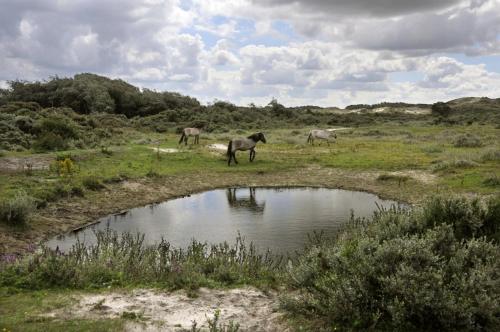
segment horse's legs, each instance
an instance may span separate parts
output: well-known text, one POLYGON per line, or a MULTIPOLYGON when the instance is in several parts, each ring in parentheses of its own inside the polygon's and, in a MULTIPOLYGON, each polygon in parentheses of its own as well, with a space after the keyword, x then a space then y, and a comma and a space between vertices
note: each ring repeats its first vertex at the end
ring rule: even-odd
POLYGON ((234 162, 237 164, 238 164, 238 162, 236 158, 236 152, 235 150, 232 154, 234 162))
POLYGON ((199 144, 199 135, 196 135, 195 137, 194 144, 199 144))
POLYGON ((251 149, 250 152, 250 162, 253 162, 254 158, 255 160, 255 155, 256 153, 254 149, 251 149))
POLYGON ((233 153, 231 152, 228 153, 229 157, 228 161, 228 165, 229 167, 233 156, 233 153))

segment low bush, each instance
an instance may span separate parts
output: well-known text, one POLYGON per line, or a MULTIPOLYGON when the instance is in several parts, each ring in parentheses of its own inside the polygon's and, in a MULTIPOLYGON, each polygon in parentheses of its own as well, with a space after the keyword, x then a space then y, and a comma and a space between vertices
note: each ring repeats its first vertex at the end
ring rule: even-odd
POLYGON ((500 161, 500 150, 488 150, 482 154, 480 158, 482 162, 493 161, 500 161))
POLYGON ((500 178, 498 178, 498 177, 494 175, 487 178, 483 181, 483 184, 490 187, 500 187, 500 178))
POLYGON ((421 148, 421 151, 431 154, 436 153, 440 153, 444 151, 443 147, 437 146, 429 146, 421 148))
POLYGON ((187 289, 195 290, 202 286, 250 284, 258 286, 275 285, 281 261, 275 259, 269 254, 258 254, 253 245, 247 246, 239 236, 234 246, 227 243, 212 246, 194 241, 185 249, 173 248, 169 243, 163 240, 156 245, 148 246, 144 244, 144 235, 125 233, 120 235, 109 230, 96 233, 97 241, 95 245, 88 245, 78 242, 65 254, 47 248, 14 264, 0 265, 0 286, 9 286, 21 289, 38 289, 58 287, 71 288, 106 287, 113 284, 117 286, 153 284, 172 289, 187 289))
POLYGON ((63 159, 60 159, 59 156, 58 156, 56 161, 52 164, 51 164, 50 168, 60 176, 65 176, 73 174, 75 170, 75 164, 72 159, 67 157, 63 159))
POLYGON ((294 295, 285 297, 283 307, 296 317, 302 316, 313 325, 312 330, 330 330, 337 327, 347 330, 363 330, 367 329, 407 331, 412 330, 485 330, 494 331, 500 329, 500 251, 499 242, 500 199, 493 199, 485 206, 477 200, 435 198, 422 208, 412 212, 398 209, 383 210, 375 214, 372 221, 356 219, 335 239, 317 238, 289 269, 289 285, 295 289, 294 295))
POLYGON ((457 137, 454 141, 453 145, 456 147, 481 147, 482 145, 480 138, 474 135, 470 134, 465 134, 467 135, 461 135, 457 137))
POLYGON ((85 177, 82 181, 83 186, 88 189, 91 190, 99 190, 104 188, 105 187, 102 183, 98 178, 93 176, 88 176, 90 177, 85 177))
POLYGON ((48 117, 43 119, 38 125, 38 130, 42 133, 52 133, 61 137, 65 139, 71 139, 78 138, 78 134, 76 129, 69 118, 48 117))
POLYGON ((411 179, 409 176, 394 174, 382 174, 377 177, 377 181, 396 181, 402 183, 400 182, 405 182, 411 179))
POLYGON ((15 121, 15 125, 22 131, 26 133, 33 133, 34 126, 34 122, 33 121, 30 117, 26 116, 18 116, 13 120, 15 121))
POLYGON ((10 225, 24 225, 29 219, 30 214, 34 211, 35 207, 35 200, 23 192, 18 192, 15 197, 9 200, 4 201, 0 203, 0 221, 10 225))
POLYGON ((64 181, 60 181, 55 183, 54 185, 43 189, 36 194, 37 202, 37 207, 45 207, 48 202, 54 202, 58 200, 72 195, 72 185, 64 181))
POLYGON ((51 151, 63 150, 67 148, 67 141, 62 137, 56 134, 51 132, 47 132, 39 136, 33 145, 34 150, 38 152, 51 151))
POLYGON ((434 172, 443 171, 451 169, 460 168, 469 168, 474 167, 479 165, 475 162, 470 160, 464 159, 456 159, 458 160, 445 161, 439 162, 431 166, 431 170, 434 172))

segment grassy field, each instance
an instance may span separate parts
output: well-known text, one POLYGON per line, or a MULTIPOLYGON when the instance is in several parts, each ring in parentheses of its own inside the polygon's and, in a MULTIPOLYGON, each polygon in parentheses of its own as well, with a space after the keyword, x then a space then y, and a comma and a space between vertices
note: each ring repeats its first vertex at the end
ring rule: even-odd
POLYGON ((417 203, 429 195, 442 194, 491 195, 499 192, 500 166, 500 129, 485 125, 458 126, 400 125, 390 125, 354 128, 340 131, 336 144, 306 145, 308 129, 283 129, 266 132, 269 144, 258 144, 256 162, 248 163, 248 153, 239 153, 240 165, 227 167, 225 153, 207 148, 211 143, 226 143, 231 137, 248 135, 245 131, 203 135, 200 145, 178 146, 176 134, 163 135, 129 130, 129 142, 90 150, 73 150, 43 154, 10 152, 0 159, 0 198, 4 201, 12 200, 21 192, 34 197, 39 208, 32 216, 32 221, 23 228, 0 224, 0 235, 3 240, 0 253, 23 252, 23 246, 34 245, 47 235, 65 231, 89 222, 94 218, 124 209, 202 190, 229 185, 305 185, 347 188, 374 192, 388 198, 417 203), (177 153, 155 152, 155 148, 167 148, 180 149, 177 153), (74 207, 81 217, 72 216, 70 208, 64 213, 65 204, 74 207), (7 161, 16 160, 21 166, 6 169, 7 161), (129 196, 123 198, 129 187, 140 188, 140 193, 131 191, 129 196), (471 138, 476 139, 471 147, 459 140, 471 138), (66 158, 69 164, 63 164, 66 158))
MULTIPOLYGON (((43 239, 79 227, 107 214, 142 205, 213 188, 231 186, 319 186, 369 191, 385 197, 419 205, 433 195, 478 197, 482 200, 497 195, 500 191, 500 128, 488 125, 473 124, 466 126, 430 125, 416 122, 407 124, 391 123, 382 125, 357 127, 339 131, 337 143, 311 146, 305 144, 309 128, 295 129, 279 129, 266 131, 267 144, 258 143, 255 162, 249 163, 247 153, 238 154, 239 164, 228 168, 225 153, 208 149, 208 144, 219 143, 226 144, 231 137, 249 135, 249 131, 235 130, 224 133, 202 135, 199 146, 178 146, 178 135, 144 132, 128 128, 122 136, 127 138, 96 149, 80 149, 38 154, 30 152, 4 152, 0 160, 0 201, 9 202, 24 194, 34 198, 37 208, 22 225, 0 224, 0 255, 32 253, 43 239), (180 150, 174 153, 155 152, 155 148, 180 150)), ((56 320, 39 315, 69 304, 71 291, 48 287, 44 290, 21 290, 5 286, 0 289, 0 329, 29 331, 40 330, 123 330, 126 318, 91 320, 74 319, 56 320)), ((194 286, 226 287, 216 278, 194 286)), ((256 277, 254 285, 271 284, 256 277)), ((237 285, 251 284, 245 275, 237 285)))

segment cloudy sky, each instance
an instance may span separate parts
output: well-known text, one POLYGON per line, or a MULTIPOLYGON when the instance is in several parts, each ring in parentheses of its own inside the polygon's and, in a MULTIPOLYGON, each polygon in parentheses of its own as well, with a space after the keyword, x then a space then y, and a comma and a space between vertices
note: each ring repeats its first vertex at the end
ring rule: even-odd
POLYGON ((0 0, 0 86, 5 86, 5 81, 14 79, 42 80, 55 75, 66 77, 82 72, 91 72, 125 80, 136 85, 153 89, 175 91, 197 97, 203 102, 226 100, 243 105, 252 102, 264 106, 273 96, 286 105, 343 106, 356 103, 374 103, 383 101, 431 102, 466 96, 500 97, 500 0, 270 0, 0 0))

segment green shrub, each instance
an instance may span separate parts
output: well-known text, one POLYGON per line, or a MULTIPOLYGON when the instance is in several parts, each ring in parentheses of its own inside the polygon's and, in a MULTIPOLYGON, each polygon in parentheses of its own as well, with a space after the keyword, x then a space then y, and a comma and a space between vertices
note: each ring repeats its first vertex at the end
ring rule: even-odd
POLYGON ((429 146, 421 148, 422 151, 426 153, 432 154, 433 153, 440 153, 444 151, 443 147, 437 146, 429 146))
POLYGON ((289 269, 289 285, 295 289, 294 295, 285 297, 283 301, 283 307, 295 316, 299 315, 312 322, 313 330, 329 330, 333 326, 346 330, 363 330, 368 329, 406 331, 421 330, 486 330, 495 331, 500 327, 500 252, 499 241, 500 199, 493 199, 485 206, 478 201, 469 201, 462 199, 438 199, 430 200, 422 209, 407 211, 394 209, 377 212, 370 223, 365 220, 353 220, 346 230, 335 239, 317 238, 289 269))
POLYGON ((400 182, 405 182, 409 180, 410 180, 410 178, 409 176, 393 174, 382 174, 377 177, 378 182, 379 181, 396 181, 402 183, 400 182))
POLYGON ((71 196, 84 197, 84 192, 82 187, 77 185, 73 185, 70 191, 70 194, 71 196))
POLYGON ((500 161, 500 150, 488 150, 482 154, 480 159, 484 162, 491 161, 500 161))
POLYGON ((67 143, 63 137, 52 132, 46 132, 37 138, 33 145, 34 150, 38 152, 63 150, 67 148, 67 143))
POLYGON ((13 120, 15 121, 15 125, 22 131, 26 133, 31 133, 33 132, 34 124, 33 120, 29 117, 25 116, 18 116, 13 120))
POLYGON ((104 188, 105 187, 98 178, 97 178, 93 176, 88 176, 90 177, 85 177, 82 181, 83 186, 88 189, 91 190, 99 190, 104 188))
POLYGON ((62 198, 70 196, 72 191, 72 187, 70 184, 62 182, 56 182, 53 186, 45 188, 37 193, 36 198, 39 199, 37 203, 38 207, 45 207, 48 202, 54 202, 62 198))
POLYGON ((463 159, 460 159, 456 160, 439 162, 431 166, 431 170, 434 172, 441 171, 458 168, 469 168, 478 166, 479 165, 475 162, 470 160, 463 159))
POLYGON ((499 178, 495 175, 494 175, 487 178, 483 181, 483 184, 490 187, 500 187, 500 178, 499 178))
POLYGON ((15 197, 9 200, 0 203, 0 221, 12 225, 24 225, 28 221, 30 214, 34 211, 35 207, 35 200, 31 197, 27 195, 23 192, 18 192, 15 197))
POLYGON ((461 135, 455 139, 454 144, 455 147, 481 147, 482 145, 480 138, 474 135, 470 134, 465 134, 467 135, 461 135))
POLYGON ((44 119, 40 122, 38 126, 38 130, 42 133, 52 133, 61 137, 65 139, 71 139, 78 138, 78 134, 73 124, 71 124, 69 119, 67 119, 56 117, 49 117, 44 119))

